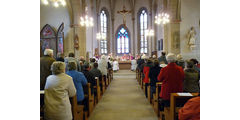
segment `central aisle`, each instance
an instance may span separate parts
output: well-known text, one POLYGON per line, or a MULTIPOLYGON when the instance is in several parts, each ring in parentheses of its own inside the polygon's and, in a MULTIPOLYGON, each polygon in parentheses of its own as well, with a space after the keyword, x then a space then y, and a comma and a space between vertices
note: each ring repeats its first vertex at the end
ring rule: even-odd
POLYGON ((158 120, 158 119, 153 109, 153 108, 147 100, 135 77, 136 77, 136 73, 129 70, 121 70, 119 71, 113 75, 114 79, 104 94, 100 101, 94 109, 94 110, 91 114, 89 120, 158 120))

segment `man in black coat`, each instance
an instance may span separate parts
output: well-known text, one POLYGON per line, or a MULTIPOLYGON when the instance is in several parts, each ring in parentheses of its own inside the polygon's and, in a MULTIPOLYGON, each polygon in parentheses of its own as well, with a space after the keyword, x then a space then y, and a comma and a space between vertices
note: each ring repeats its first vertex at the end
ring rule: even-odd
POLYGON ((151 92, 151 98, 153 98, 153 93, 156 93, 155 89, 156 91, 156 82, 158 81, 157 78, 160 72, 161 68, 160 66, 159 68, 159 61, 158 60, 154 60, 153 66, 150 68, 149 76, 150 80, 151 92))

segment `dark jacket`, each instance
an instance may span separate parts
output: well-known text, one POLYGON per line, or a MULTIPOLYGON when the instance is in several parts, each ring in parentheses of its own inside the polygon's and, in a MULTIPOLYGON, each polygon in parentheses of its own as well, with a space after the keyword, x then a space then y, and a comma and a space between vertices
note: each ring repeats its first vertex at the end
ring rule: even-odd
POLYGON ((185 61, 183 60, 178 60, 177 59, 176 64, 184 69, 185 67, 185 61))
POLYGON ((100 79, 102 75, 101 71, 97 68, 92 68, 90 71, 91 74, 93 74, 94 78, 96 77, 100 77, 98 78, 100 79))
POLYGON ((55 59, 49 56, 44 56, 40 58, 40 90, 44 90, 45 85, 46 81, 46 78, 53 73, 51 71, 51 67, 52 63, 56 60, 55 59))
POLYGON ((168 64, 167 59, 166 61, 166 56, 160 56, 158 59, 159 63, 163 62, 162 61, 166 64, 168 64))
MULTIPOLYGON (((96 81, 95 80, 94 75, 87 70, 83 70, 82 72, 87 79, 88 83, 91 83, 91 91, 93 95, 93 86, 97 85, 96 84, 96 81)), ((86 91, 87 91, 85 87, 84 88, 84 92, 86 95, 86 91)))
POLYGON ((138 59, 137 62, 137 68, 140 69, 140 66, 144 63, 144 59, 138 59))
POLYGON ((60 57, 55 60, 58 61, 64 62, 64 58, 60 57))
POLYGON ((161 69, 162 68, 158 66, 154 66, 150 68, 149 76, 150 80, 150 85, 152 86, 156 86, 156 85, 157 80, 158 82, 157 77, 159 74, 161 69))
POLYGON ((183 88, 184 92, 194 92, 192 93, 196 92, 200 92, 199 83, 199 74, 196 70, 192 69, 186 69, 184 72, 185 78, 184 76, 184 81, 183 88))

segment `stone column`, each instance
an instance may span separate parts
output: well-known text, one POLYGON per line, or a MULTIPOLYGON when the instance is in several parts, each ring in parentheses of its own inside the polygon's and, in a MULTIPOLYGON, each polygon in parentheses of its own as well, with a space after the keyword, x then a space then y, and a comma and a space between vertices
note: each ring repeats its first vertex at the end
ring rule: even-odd
POLYGON ((135 45, 136 47, 135 40, 136 42, 135 35, 135 18, 134 17, 132 18, 133 30, 132 39, 133 43, 132 41, 133 45, 132 44, 133 47, 131 53, 134 57, 135 55, 135 45))

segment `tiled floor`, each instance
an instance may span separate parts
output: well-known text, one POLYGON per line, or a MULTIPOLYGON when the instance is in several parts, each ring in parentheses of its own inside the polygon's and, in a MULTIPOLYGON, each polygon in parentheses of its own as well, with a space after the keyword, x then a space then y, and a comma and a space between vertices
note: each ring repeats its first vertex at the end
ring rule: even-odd
POLYGON ((114 79, 104 94, 102 98, 95 108, 90 117, 89 120, 158 120, 158 119, 152 107, 144 95, 143 91, 140 87, 135 78, 136 77, 135 72, 134 72, 127 70, 121 70, 113 74, 114 78, 114 79))

